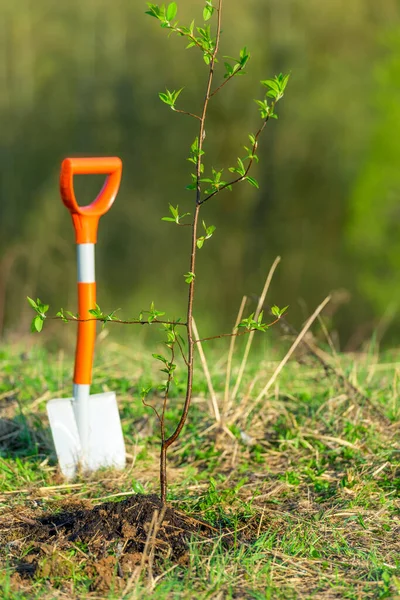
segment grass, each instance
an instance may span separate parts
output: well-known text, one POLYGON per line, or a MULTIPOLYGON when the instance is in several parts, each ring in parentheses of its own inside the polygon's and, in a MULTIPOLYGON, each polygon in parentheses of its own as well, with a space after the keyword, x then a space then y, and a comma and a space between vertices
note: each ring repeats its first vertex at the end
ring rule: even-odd
MULTIPOLYGON (((103 598, 248 598, 253 600, 303 598, 400 598, 400 446, 399 355, 394 353, 378 358, 372 350, 356 357, 330 355, 328 371, 306 353, 287 363, 274 388, 258 405, 253 401, 275 370, 277 360, 250 359, 240 393, 226 418, 226 430, 216 427, 200 363, 197 367, 191 416, 182 436, 169 455, 169 503, 176 508, 209 522, 217 531, 213 543, 195 538, 190 543, 190 557, 187 565, 172 564, 166 559, 158 576, 150 577, 144 572, 134 582, 115 576, 107 591, 95 590, 85 567, 88 557, 87 548, 78 544, 65 559, 66 568, 56 575, 42 562, 32 578, 16 575, 13 559, 34 555, 36 549, 22 539, 2 546, 0 580, 4 599, 103 598), (223 541, 229 531, 233 541, 228 545, 223 541), (345 386, 339 371, 351 386, 345 386)), ((92 392, 113 390, 117 392, 128 453, 128 468, 122 473, 100 472, 66 485, 57 471, 45 412, 46 400, 62 395, 69 395, 71 366, 62 353, 50 354, 36 345, 27 351, 15 346, 0 349, 0 538, 10 524, 34 518, 37 513, 58 511, 65 502, 85 502, 93 506, 109 500, 117 502, 135 492, 158 492, 158 437, 153 413, 140 404, 139 389, 158 380, 158 368, 150 353, 109 344, 106 353, 99 348, 92 392)), ((214 386, 221 404, 224 392, 226 356, 217 353, 223 343, 215 342, 214 347, 205 346, 214 386)), ((172 397, 167 417, 173 424, 184 387, 183 374, 172 397)))

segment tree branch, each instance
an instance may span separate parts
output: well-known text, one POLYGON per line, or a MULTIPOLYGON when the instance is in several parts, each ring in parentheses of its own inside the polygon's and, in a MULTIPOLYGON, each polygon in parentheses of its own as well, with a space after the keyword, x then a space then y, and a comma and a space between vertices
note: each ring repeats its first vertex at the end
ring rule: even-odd
POLYGON ((244 68, 241 66, 239 66, 239 68, 222 82, 217 88, 210 93, 210 98, 214 96, 217 93, 236 75, 244 68))
POLYGON ((188 361, 185 354, 179 339, 177 335, 176 340, 176 341, 178 345, 181 355, 184 361, 186 366, 188 367, 188 361))
MULTIPOLYGON (((263 122, 262 126, 260 127, 255 136, 255 142, 252 148, 252 158, 250 158, 249 163, 244 174, 234 180, 223 185, 208 196, 199 202, 200 205, 204 203, 209 200, 223 190, 240 182, 245 180, 253 164, 254 160, 254 155, 257 149, 258 145, 258 139, 263 131, 266 125, 270 118, 269 115, 263 122)), ((274 101, 271 105, 271 112, 273 112, 275 105, 274 101)))
POLYGON ((201 121, 201 117, 193 113, 179 109, 175 108, 173 108, 174 113, 175 112, 189 116, 201 121))
POLYGON ((146 407, 152 409, 156 415, 160 423, 160 427, 161 425, 161 418, 159 413, 156 408, 152 405, 146 402, 144 398, 142 398, 142 404, 146 407))
POLYGON ((111 318, 113 319, 107 319, 95 317, 84 319, 72 317, 46 316, 45 320, 60 320, 70 322, 81 322, 98 321, 104 323, 115 323, 127 325, 136 324, 144 325, 159 324, 165 324, 177 326, 187 326, 187 322, 176 321, 160 320, 156 319, 149 322, 148 320, 122 320, 111 318))
MULTIPOLYGON (((208 341, 225 337, 237 337, 243 335, 249 334, 251 332, 260 331, 259 329, 255 328, 250 328, 252 329, 247 329, 241 332, 226 333, 213 336, 196 340, 194 340, 194 343, 208 341)), ((279 317, 272 322, 268 324, 266 328, 269 328, 276 324, 280 319, 279 317)))

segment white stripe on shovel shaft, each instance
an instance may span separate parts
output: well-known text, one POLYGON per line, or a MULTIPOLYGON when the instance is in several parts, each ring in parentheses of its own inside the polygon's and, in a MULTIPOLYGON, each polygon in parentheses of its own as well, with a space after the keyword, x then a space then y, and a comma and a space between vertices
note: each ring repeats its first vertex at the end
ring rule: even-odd
POLYGON ((89 455, 89 441, 90 433, 89 410, 89 406, 90 384, 74 384, 73 391, 74 400, 73 404, 76 422, 80 439, 82 456, 81 454, 81 462, 83 467, 86 467, 89 455))
POLYGON ((86 243, 84 244, 77 244, 77 279, 78 283, 95 283, 95 244, 91 243, 86 243))

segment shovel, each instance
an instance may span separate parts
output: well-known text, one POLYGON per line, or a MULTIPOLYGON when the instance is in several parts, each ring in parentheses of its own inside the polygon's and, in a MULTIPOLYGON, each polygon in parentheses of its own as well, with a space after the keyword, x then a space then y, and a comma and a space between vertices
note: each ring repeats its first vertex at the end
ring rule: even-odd
POLYGON ((122 162, 117 156, 108 158, 67 158, 62 162, 60 178, 60 191, 63 202, 71 213, 76 236, 77 250, 78 311, 79 319, 93 319, 78 322, 78 328, 72 398, 57 398, 48 402, 47 409, 54 443, 61 471, 67 479, 73 478, 79 468, 85 471, 94 471, 100 468, 109 467, 123 469, 125 465, 125 448, 115 392, 109 392, 90 395, 90 389, 96 331, 96 322, 88 310, 96 308, 95 259, 95 248, 99 218, 111 208, 117 194, 121 180, 122 162), (73 186, 73 178, 74 174, 106 174, 107 178, 99 195, 90 205, 81 207, 77 204, 73 186))

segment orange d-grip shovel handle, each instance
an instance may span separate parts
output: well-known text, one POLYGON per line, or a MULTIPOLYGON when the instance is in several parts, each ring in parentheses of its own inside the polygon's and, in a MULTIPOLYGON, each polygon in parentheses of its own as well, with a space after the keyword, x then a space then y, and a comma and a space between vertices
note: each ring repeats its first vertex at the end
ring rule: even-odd
POLYGON ((119 188, 122 170, 122 161, 117 157, 101 157, 97 158, 66 158, 63 162, 61 167, 60 182, 60 189, 62 200, 71 213, 76 236, 76 243, 96 243, 97 239, 97 231, 99 218, 107 212, 113 204, 119 188), (90 205, 80 207, 76 201, 73 184, 73 176, 76 174, 106 174, 108 176, 102 189, 96 199, 90 205))
MULTIPOLYGON (((93 258, 93 269, 89 268, 89 279, 85 269, 81 270, 87 275, 82 279, 78 279, 78 312, 80 319, 91 319, 92 317, 88 310, 95 308, 96 302, 96 286, 94 272, 94 245, 97 240, 97 230, 100 217, 106 213, 113 204, 119 188, 122 170, 122 161, 116 157, 102 157, 100 158, 68 158, 64 160, 61 167, 60 182, 60 191, 63 202, 71 213, 78 246, 78 266, 80 261, 84 261, 84 254, 87 248, 89 251, 89 262, 93 258), (107 178, 103 187, 96 199, 90 204, 86 206, 79 206, 76 200, 73 185, 73 178, 74 174, 106 174, 107 178)), ((74 384, 90 385, 91 381, 94 349, 96 333, 96 320, 79 321, 75 359, 74 384)))

